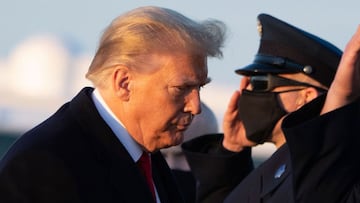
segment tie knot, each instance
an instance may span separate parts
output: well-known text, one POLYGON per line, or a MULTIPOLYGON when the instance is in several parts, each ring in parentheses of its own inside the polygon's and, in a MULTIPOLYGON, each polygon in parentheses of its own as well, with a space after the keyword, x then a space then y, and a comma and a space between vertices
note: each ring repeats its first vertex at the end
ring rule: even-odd
POLYGON ((138 163, 139 163, 141 167, 146 167, 146 168, 150 166, 151 164, 150 157, 148 153, 144 152, 143 152, 139 160, 138 159, 138 163))

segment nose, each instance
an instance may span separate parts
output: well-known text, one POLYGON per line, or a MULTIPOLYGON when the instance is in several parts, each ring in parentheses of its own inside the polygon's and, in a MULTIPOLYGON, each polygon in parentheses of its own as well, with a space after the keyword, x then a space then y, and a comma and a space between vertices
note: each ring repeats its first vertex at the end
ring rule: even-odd
POLYGON ((188 99, 187 97, 184 110, 184 112, 189 112, 194 115, 202 113, 201 112, 201 106, 200 95, 199 90, 195 90, 195 89, 188 95, 188 99))

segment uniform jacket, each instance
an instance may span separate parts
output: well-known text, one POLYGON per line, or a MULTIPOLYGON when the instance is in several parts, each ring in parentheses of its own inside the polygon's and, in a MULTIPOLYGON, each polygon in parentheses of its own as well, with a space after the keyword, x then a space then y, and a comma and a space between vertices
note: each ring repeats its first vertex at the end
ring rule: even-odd
POLYGON ((323 115, 319 116, 325 97, 323 96, 306 105, 298 111, 285 118, 282 125, 289 148, 293 167, 293 180, 295 201, 298 203, 317 203, 321 202, 332 203, 360 203, 360 142, 360 99, 350 104, 323 115))
MULTIPOLYGON (((145 202, 153 202, 151 194, 144 179, 136 165, 126 150, 98 113, 91 99, 92 88, 84 88, 74 99, 64 105, 51 117, 19 138, 0 162, 0 202, 8 203, 15 202, 43 203, 70 202, 108 202, 124 203, 145 202)), ((153 177, 162 203, 183 202, 177 189, 172 175, 165 161, 160 153, 152 154, 153 177)))
POLYGON ((251 172, 251 165, 249 165, 250 153, 249 148, 240 153, 225 154, 221 150, 221 136, 215 135, 208 135, 189 141, 183 145, 190 165, 199 184, 198 202, 227 202, 252 203, 259 202, 290 203, 294 202, 299 203, 360 203, 360 161, 359 157, 360 151, 360 100, 341 108, 323 115, 319 116, 325 97, 322 96, 304 106, 299 110, 287 116, 284 120, 282 126, 287 142, 272 155, 267 161, 251 172))
POLYGON ((266 161, 253 170, 251 154, 251 149, 249 148, 240 153, 224 154, 221 150, 215 148, 221 148, 222 134, 215 135, 206 135, 195 140, 189 141, 183 145, 184 150, 188 159, 191 168, 199 183, 197 198, 198 202, 209 203, 231 202, 252 203, 293 203, 291 169, 290 159, 287 145, 285 144, 280 148, 266 161), (201 148, 201 145, 209 145, 201 148))

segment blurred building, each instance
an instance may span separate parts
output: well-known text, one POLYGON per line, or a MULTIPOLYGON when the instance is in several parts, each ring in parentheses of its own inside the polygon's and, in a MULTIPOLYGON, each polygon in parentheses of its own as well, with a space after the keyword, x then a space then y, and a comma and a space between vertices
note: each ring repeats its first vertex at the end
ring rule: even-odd
POLYGON ((69 99, 85 85, 90 85, 84 76, 91 61, 91 57, 85 54, 78 43, 68 38, 51 35, 39 35, 30 37, 21 42, 11 50, 7 56, 0 56, 0 156, 11 143, 22 133, 39 123, 50 115, 62 104, 69 99))

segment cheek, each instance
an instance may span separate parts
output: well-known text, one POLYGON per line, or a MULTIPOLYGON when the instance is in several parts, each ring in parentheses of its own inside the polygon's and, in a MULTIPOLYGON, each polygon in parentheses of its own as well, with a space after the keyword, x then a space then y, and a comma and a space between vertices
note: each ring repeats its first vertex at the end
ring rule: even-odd
POLYGON ((138 119, 141 120, 142 126, 145 127, 146 125, 146 131, 150 132, 162 134, 163 132, 172 130, 172 125, 176 124, 177 118, 181 116, 182 110, 182 101, 178 98, 173 97, 166 88, 162 89, 147 89, 147 91, 142 91, 137 100, 137 104, 136 108, 137 114, 138 119))
POLYGON ((179 119, 178 120, 180 113, 181 115, 181 110, 171 103, 169 103, 165 101, 164 102, 158 101, 160 102, 155 102, 152 104, 148 104, 145 108, 145 109, 142 113, 141 119, 142 119, 144 124, 147 126, 149 131, 155 131, 156 134, 168 133, 173 134, 175 130, 175 127, 179 119))
POLYGON ((294 111, 297 110, 298 106, 296 103, 297 99, 297 94, 290 94, 292 93, 286 94, 286 93, 282 95, 280 94, 281 103, 283 108, 286 112, 290 112, 289 113, 294 111))

